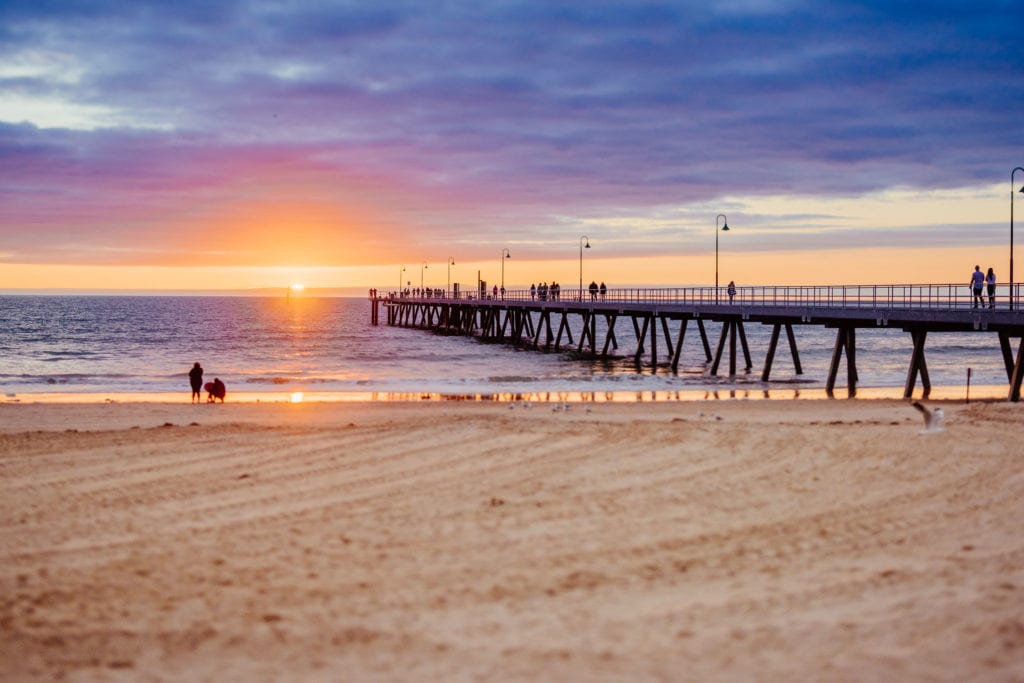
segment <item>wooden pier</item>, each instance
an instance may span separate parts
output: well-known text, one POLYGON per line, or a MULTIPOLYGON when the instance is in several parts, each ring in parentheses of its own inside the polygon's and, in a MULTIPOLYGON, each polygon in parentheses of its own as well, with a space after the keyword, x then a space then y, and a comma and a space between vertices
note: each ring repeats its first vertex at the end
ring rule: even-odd
POLYGON ((628 319, 636 342, 634 362, 656 368, 663 365, 678 373, 684 340, 691 328, 697 331, 710 375, 718 376, 723 359, 727 359, 729 376, 736 376, 740 361, 746 373, 754 368, 745 324, 771 325, 772 330, 760 377, 769 382, 783 330, 796 374, 803 374, 794 331, 795 325, 815 325, 837 330, 825 389, 831 397, 844 364, 848 396, 857 395, 856 334, 858 329, 896 328, 908 333, 911 356, 903 395, 910 399, 919 379, 926 398, 931 390, 925 351, 928 332, 985 333, 996 336, 1007 376, 1009 401, 1019 401, 1024 369, 1024 314, 1004 301, 976 308, 967 286, 949 285, 884 285, 833 287, 741 287, 731 299, 722 288, 685 288, 610 290, 603 297, 568 289, 562 298, 542 301, 527 291, 508 291, 503 298, 435 296, 392 296, 372 298, 371 324, 379 324, 379 307, 384 306, 388 325, 432 330, 439 333, 475 336, 482 340, 542 350, 572 350, 587 358, 610 358, 618 349, 617 324, 628 319), (707 322, 720 326, 713 352, 707 322), (603 321, 604 339, 598 339, 597 321, 603 321), (580 330, 578 339, 574 339, 572 328, 580 330))

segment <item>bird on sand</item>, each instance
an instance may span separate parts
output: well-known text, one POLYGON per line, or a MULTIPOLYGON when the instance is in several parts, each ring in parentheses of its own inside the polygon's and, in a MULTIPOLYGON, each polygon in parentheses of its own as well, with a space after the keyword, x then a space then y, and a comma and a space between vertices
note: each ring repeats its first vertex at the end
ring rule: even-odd
POLYGON ((916 401, 911 404, 923 415, 925 428, 924 432, 940 432, 944 431, 944 413, 941 407, 933 410, 916 401))

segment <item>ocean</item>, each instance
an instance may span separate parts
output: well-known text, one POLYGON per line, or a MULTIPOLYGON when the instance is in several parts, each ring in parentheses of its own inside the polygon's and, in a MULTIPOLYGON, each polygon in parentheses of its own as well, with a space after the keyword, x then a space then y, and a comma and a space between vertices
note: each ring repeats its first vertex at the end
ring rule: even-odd
MULTIPOLYGON (((205 367, 205 380, 223 379, 233 400, 399 399, 440 397, 485 398, 694 398, 717 396, 760 398, 822 395, 836 332, 812 325, 795 327, 804 374, 796 376, 784 334, 777 352, 770 384, 759 380, 771 328, 752 323, 746 326, 754 370, 729 379, 725 360, 718 377, 707 376, 700 338, 692 324, 688 330, 678 375, 665 368, 636 367, 632 361, 635 337, 627 319, 616 327, 622 359, 609 362, 579 360, 567 352, 540 352, 386 325, 371 326, 369 301, 361 298, 194 296, 0 296, 0 386, 7 401, 42 400, 54 394, 79 400, 102 400, 109 395, 135 394, 143 399, 176 394, 189 398, 188 371, 197 360, 205 367)), ((935 397, 964 397, 968 368, 972 369, 971 396, 1005 396, 1007 379, 995 333, 931 333, 925 352, 935 397)), ((901 396, 912 349, 910 335, 897 329, 857 331, 858 396, 901 396)), ((844 363, 835 395, 846 396, 844 363)), ((708 332, 713 346, 717 339, 717 324, 709 323, 708 332)))

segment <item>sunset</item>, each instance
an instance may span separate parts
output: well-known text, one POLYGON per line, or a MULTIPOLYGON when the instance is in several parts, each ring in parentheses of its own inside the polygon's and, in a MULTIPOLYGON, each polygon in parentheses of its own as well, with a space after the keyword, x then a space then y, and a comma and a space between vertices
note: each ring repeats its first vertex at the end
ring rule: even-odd
POLYGON ((385 287, 401 264, 458 260, 464 281, 474 281, 504 246, 515 250, 514 283, 573 276, 573 243, 586 233, 616 282, 675 285, 707 283, 715 216, 725 212, 734 228, 722 249, 744 267, 735 275, 749 283, 841 282, 845 250, 882 248, 890 254, 881 265, 857 270, 856 283, 917 279, 933 282, 961 281, 976 258, 1009 273, 1009 170, 1019 163, 1024 137, 1017 117, 1024 95, 1015 57, 1022 21, 1007 3, 938 6, 771 3, 666 4, 512 3, 424 5, 221 3, 214 8, 164 3, 15 3, 0 9, 0 157, 0 289, 137 289, 143 272, 147 289, 204 290, 287 287, 292 269, 322 269, 318 287, 385 287), (934 249, 967 249, 963 261, 926 268, 934 249), (809 272, 806 265, 828 258, 835 274, 809 272), (679 260, 675 269, 649 268, 653 256, 679 260))
POLYGON ((764 0, 5 0, 0 13, 0 681, 370 681, 421 682, 1020 681, 1024 672, 1024 457, 1024 264, 1019 257, 1024 219, 1024 16, 1018 3, 764 0))

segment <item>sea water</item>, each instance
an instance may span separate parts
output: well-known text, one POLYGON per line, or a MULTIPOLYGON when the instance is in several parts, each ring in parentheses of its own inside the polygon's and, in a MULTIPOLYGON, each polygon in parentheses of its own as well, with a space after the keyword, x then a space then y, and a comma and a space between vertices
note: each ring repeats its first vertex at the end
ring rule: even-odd
MULTIPOLYGON (((632 394, 647 395, 711 392, 818 391, 825 385, 836 331, 812 325, 794 327, 804 373, 796 375, 785 334, 781 336, 769 383, 759 381, 772 328, 752 322, 745 326, 754 368, 747 374, 739 347, 738 376, 728 377, 728 357, 723 358, 718 376, 710 376, 698 330, 692 321, 687 330, 678 374, 663 365, 652 370, 648 353, 639 367, 632 361, 637 339, 628 318, 617 323, 618 358, 607 362, 580 359, 569 351, 543 352, 387 325, 371 326, 369 301, 360 298, 193 296, 1 296, 0 301, 0 387, 8 400, 55 393, 79 395, 189 393, 187 372, 197 360, 205 369, 204 381, 222 378, 232 396, 271 392, 283 395, 414 395, 479 396, 632 394)), ((929 333, 925 354, 933 387, 962 395, 970 367, 973 386, 1007 387, 1006 372, 995 333, 929 333)), ((857 331, 858 389, 890 389, 885 395, 900 396, 912 352, 911 335, 895 328, 857 331)), ((712 351, 718 339, 719 324, 706 323, 712 351)), ((846 360, 840 369, 837 393, 844 393, 846 360)), ((660 361, 666 361, 664 337, 659 338, 660 361)), ((598 343, 602 347, 606 331, 598 324, 598 343)), ((670 329, 674 339, 679 330, 677 321, 670 329)))

